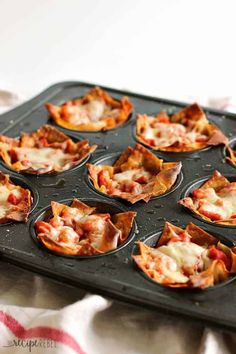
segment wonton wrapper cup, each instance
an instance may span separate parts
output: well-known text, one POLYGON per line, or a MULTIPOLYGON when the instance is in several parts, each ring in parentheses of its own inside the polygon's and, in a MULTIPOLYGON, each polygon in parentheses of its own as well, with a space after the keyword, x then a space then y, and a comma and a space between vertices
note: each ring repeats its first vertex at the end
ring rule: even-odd
MULTIPOLYGON (((91 209, 95 208, 98 213, 109 213, 112 215, 123 213, 129 213, 133 215, 132 224, 129 230, 129 223, 123 222, 122 217, 119 221, 114 217, 116 221, 123 229, 126 235, 126 237, 121 244, 114 249, 110 251, 92 255, 82 255, 70 254, 64 250, 60 247, 53 247, 56 246, 50 243, 45 243, 38 239, 36 230, 35 229, 35 223, 38 221, 46 221, 52 218, 52 210, 50 205, 42 209, 35 217, 32 221, 30 227, 31 235, 33 239, 37 244, 40 248, 56 255, 70 258, 81 259, 90 259, 98 257, 101 257, 113 254, 119 251, 125 247, 131 242, 135 235, 135 231, 137 227, 135 220, 135 212, 129 211, 125 208, 114 202, 100 201, 102 200, 87 198, 80 198, 78 202, 86 203, 86 206, 91 209)), ((73 199, 67 199, 57 202, 66 205, 71 206, 73 199)))
POLYGON ((98 159, 92 164, 87 164, 89 176, 88 177, 89 184, 93 187, 93 189, 105 196, 112 198, 120 198, 133 204, 141 200, 147 202, 151 199, 165 196, 175 190, 181 184, 183 177, 181 170, 182 165, 181 162, 166 162, 156 156, 151 152, 140 144, 136 144, 134 148, 129 147, 121 153, 114 153, 98 159), (139 160, 140 158, 141 162, 140 168, 144 164, 146 170, 154 172, 156 171, 156 178, 155 182, 150 182, 149 191, 148 188, 148 184, 146 184, 146 190, 139 194, 135 194, 131 192, 126 192, 118 191, 109 195, 106 191, 106 186, 99 184, 99 174, 101 170, 100 166, 103 166, 103 170, 109 172, 110 177, 112 177, 114 172, 116 173, 123 172, 130 167, 138 166, 139 160))
POLYGON ((77 125, 69 122, 63 119, 63 106, 67 103, 65 102, 61 106, 57 106, 50 103, 46 103, 46 107, 48 111, 50 116, 57 125, 64 128, 71 130, 83 132, 94 132, 110 130, 118 127, 124 124, 130 117, 133 110, 133 105, 127 97, 123 97, 119 100, 116 100, 105 91, 98 87, 94 87, 86 94, 80 98, 74 99, 66 102, 71 102, 77 105, 90 102, 95 99, 99 99, 114 109, 119 109, 119 113, 117 117, 109 116, 103 119, 97 121, 84 124, 79 124, 77 125))
POLYGON ((14 171, 29 174, 45 175, 61 173, 79 167, 88 160, 90 154, 96 149, 96 145, 89 146, 89 140, 81 140, 76 142, 68 136, 59 130, 52 126, 48 125, 43 125, 35 131, 31 133, 22 133, 21 138, 11 138, 6 136, 0 135, 0 155, 5 165, 10 169, 14 171), (67 141, 66 149, 67 149, 66 153, 72 154, 78 160, 70 162, 71 166, 65 170, 61 169, 55 170, 54 168, 50 171, 44 171, 43 168, 39 169, 34 169, 31 167, 27 168, 23 165, 21 161, 13 162, 9 152, 8 153, 7 147, 22 147, 29 148, 38 147, 34 145, 39 142, 41 138, 42 139, 46 139, 47 145, 42 147, 56 147, 60 149, 61 145, 62 144, 67 141))
POLYGON ((16 205, 11 208, 11 212, 6 214, 6 216, 0 218, 0 226, 8 224, 12 222, 27 222, 29 214, 34 210, 38 202, 38 194, 37 190, 31 183, 20 176, 13 176, 15 175, 10 176, 1 172, 0 173, 0 180, 1 184, 8 186, 11 190, 11 185, 14 185, 20 191, 24 191, 24 197, 23 201, 16 205))
POLYGON ((219 241, 219 237, 209 233, 207 231, 192 223, 188 224, 185 229, 192 235, 192 241, 200 246, 207 245, 214 245, 231 257, 232 262, 230 272, 226 268, 222 261, 213 261, 210 267, 197 275, 196 284, 200 282, 202 286, 193 287, 185 283, 167 284, 159 282, 160 278, 151 271, 149 273, 142 263, 141 251, 144 255, 148 247, 154 248, 167 244, 172 235, 170 230, 174 230, 178 233, 183 231, 183 229, 168 222, 166 222, 162 230, 157 231, 156 233, 150 234, 142 241, 138 241, 133 253, 133 259, 136 266, 145 278, 153 283, 167 288, 181 290, 186 290, 186 289, 195 291, 204 289, 205 291, 208 290, 216 289, 229 283, 235 279, 236 267, 236 247, 229 247, 219 241), (217 283, 213 284, 214 278, 217 283))
MULTIPOLYGON (((138 114, 137 118, 136 129, 136 138, 139 142, 152 149, 161 151, 166 152, 174 152, 178 153, 187 152, 193 152, 198 151, 204 149, 208 147, 215 146, 221 144, 227 144, 228 140, 221 130, 215 125, 209 122, 205 114, 201 108, 198 104, 194 103, 173 114, 170 118, 171 123, 176 123, 185 125, 186 122, 190 122, 194 124, 197 131, 203 134, 208 136, 210 138, 205 142, 196 142, 189 144, 179 144, 179 143, 163 147, 153 146, 147 142, 145 138, 142 135, 142 131, 147 125, 148 127, 149 116, 145 114, 138 114)), ((157 120, 163 117, 169 117, 165 112, 161 112, 156 115, 157 120)))
POLYGON ((236 227, 236 219, 227 219, 223 220, 213 221, 206 216, 201 214, 195 207, 193 203, 193 200, 191 196, 194 190, 199 189, 206 187, 213 187, 216 191, 225 186, 231 182, 236 182, 236 176, 232 175, 227 175, 223 176, 217 171, 215 171, 212 176, 208 176, 194 181, 186 187, 181 199, 179 200, 179 204, 180 204, 192 213, 192 215, 202 221, 209 223, 209 224, 224 227, 236 227))

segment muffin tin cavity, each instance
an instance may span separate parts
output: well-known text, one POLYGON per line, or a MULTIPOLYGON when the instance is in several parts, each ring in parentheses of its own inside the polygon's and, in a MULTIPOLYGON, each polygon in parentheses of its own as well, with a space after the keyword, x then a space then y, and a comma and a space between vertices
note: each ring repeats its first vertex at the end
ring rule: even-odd
POLYGON ((76 137, 79 133, 80 139, 80 140, 83 139, 84 134, 89 139, 95 137, 99 134, 107 135, 109 132, 113 133, 117 131, 119 133, 117 134, 122 134, 123 130, 124 127, 124 130, 127 126, 132 125, 135 120, 135 116, 136 116, 134 109, 129 115, 128 119, 122 124, 116 127, 103 131, 90 131, 86 130, 82 131, 78 131, 59 126, 49 117, 48 118, 47 124, 49 124, 55 127, 60 130, 65 134, 72 137, 72 133, 76 137))
POLYGON ((134 109, 133 105, 128 96, 124 96, 117 98, 113 97, 109 92, 98 86, 94 86, 83 95, 75 98, 69 97, 69 99, 64 101, 58 106, 51 102, 47 102, 45 106, 51 119, 59 126, 72 131, 85 132, 95 132, 108 131, 120 127, 130 119, 134 109))
MULTIPOLYGON (((66 170, 62 171, 55 171, 43 173, 30 172, 22 170, 18 172, 5 163, 5 162, 1 157, 0 161, 0 164, 5 168, 10 171, 27 176, 35 176, 39 177, 46 176, 60 176, 65 174, 71 171, 74 171, 80 168, 89 161, 90 158, 93 152, 91 153, 90 153, 82 159, 79 163, 74 166, 73 166, 66 170)), ((68 137, 70 139, 75 143, 82 141, 84 138, 80 136, 76 136, 71 134, 70 135, 66 134, 68 137)), ((19 139, 19 136, 16 136, 15 139, 19 139)), ((57 129, 59 131, 63 129, 57 129)), ((90 141, 89 144, 91 146, 90 141)))
MULTIPOLYGON (((169 292, 173 292, 174 293, 178 292, 182 293, 186 292, 189 293, 208 292, 214 290, 218 290, 234 281, 236 277, 236 273, 232 275, 224 281, 212 286, 205 289, 193 288, 172 288, 166 285, 161 284, 153 280, 148 276, 139 268, 134 260, 133 261, 133 266, 136 271, 137 272, 149 282, 153 284, 158 287, 162 287, 166 289, 169 289, 169 292)), ((156 245, 161 235, 163 230, 158 229, 155 233, 151 234, 149 234, 141 238, 140 241, 144 243, 146 246, 150 247, 155 248, 156 245)), ((229 247, 234 247, 233 243, 228 241, 229 240, 225 240, 224 235, 210 231, 209 229, 205 227, 204 230, 214 236, 220 241, 224 244, 229 247)), ((139 248, 137 244, 134 245, 132 252, 132 256, 136 256, 140 254, 139 248)))
MULTIPOLYGON (((111 251, 100 254, 92 255, 88 256, 82 255, 80 256, 68 255, 58 252, 49 250, 39 241, 37 237, 37 233, 35 229, 35 221, 48 221, 52 217, 52 213, 51 206, 47 206, 47 207, 43 209, 35 216, 31 222, 30 228, 30 232, 33 239, 37 244, 40 248, 47 252, 60 256, 77 259, 87 259, 98 258, 114 254, 114 253, 118 252, 129 244, 134 237, 136 228, 136 223, 134 219, 134 221, 129 235, 126 240, 115 249, 111 251)), ((128 210, 121 206, 117 203, 105 201, 94 199, 80 198, 80 201, 91 207, 96 207, 96 212, 104 214, 109 213, 111 217, 115 214, 124 212, 128 210)), ((59 201, 57 202, 70 206, 72 202, 72 199, 68 199, 59 201)))
POLYGON ((133 125, 132 134, 133 138, 137 143, 142 144, 145 148, 149 149, 153 153, 163 158, 167 158, 168 154, 170 159, 176 157, 179 159, 187 157, 191 157, 192 155, 204 152, 209 150, 213 148, 213 146, 207 146, 203 148, 190 151, 175 152, 173 151, 165 151, 154 149, 151 147, 147 145, 146 145, 141 141, 139 139, 136 133, 136 124, 134 121, 133 125))
MULTIPOLYGON (((26 189, 30 190, 32 199, 32 202, 29 214, 29 218, 30 216, 37 206, 39 199, 39 194, 37 188, 28 180, 22 176, 10 174, 10 181, 17 186, 19 186, 25 189, 26 189)), ((0 223, 0 227, 6 226, 10 224, 20 224, 17 222, 13 221, 9 221, 9 222, 1 224, 0 223)))
MULTIPOLYGON (((191 197, 193 191, 200 188, 204 183, 212 177, 211 175, 205 176, 207 177, 197 179, 185 186, 181 194, 180 199, 186 198, 187 197, 191 197)), ((182 205, 183 210, 187 211, 190 214, 195 218, 202 221, 203 222, 215 226, 213 227, 231 228, 235 230, 236 230, 236 225, 228 225, 217 223, 215 223, 211 221, 206 220, 199 215, 195 214, 194 212, 187 208, 183 206, 182 205)), ((231 182, 236 182, 236 175, 228 174, 224 174, 224 178, 225 177, 231 182)))
MULTIPOLYGON (((99 158, 91 162, 95 165, 107 165, 112 166, 120 156, 123 153, 121 152, 117 153, 107 154, 106 155, 99 158)), ((153 197, 152 196, 150 200, 154 200, 158 199, 163 198, 168 195, 175 191, 181 184, 183 180, 183 175, 182 171, 180 171, 174 184, 171 188, 170 190, 163 194, 158 196, 153 197)), ((129 204, 129 202, 123 199, 116 197, 111 196, 100 191, 96 189, 90 176, 89 175, 88 170, 85 176, 85 179, 89 187, 91 188, 97 193, 103 196, 107 197, 111 199, 118 199, 123 202, 129 204)), ((165 160, 164 162, 170 162, 165 160)))

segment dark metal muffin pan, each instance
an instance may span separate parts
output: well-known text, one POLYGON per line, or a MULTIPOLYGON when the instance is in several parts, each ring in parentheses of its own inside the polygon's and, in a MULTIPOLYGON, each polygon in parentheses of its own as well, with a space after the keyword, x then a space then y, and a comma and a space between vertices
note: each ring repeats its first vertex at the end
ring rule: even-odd
MULTIPOLYGON (((183 182, 177 188, 167 195, 150 200, 147 204, 142 201, 132 205, 127 202, 102 195, 89 186, 85 164, 76 169, 52 175, 39 176, 31 175, 23 175, 24 181, 30 183, 39 192, 39 200, 27 223, 13 223, 1 226, 0 231, 0 252, 2 259, 52 278, 139 305, 149 307, 156 311, 164 311, 194 320, 198 320, 203 324, 208 324, 226 329, 236 330, 236 280, 213 288, 208 291, 181 291, 164 287, 147 280, 137 269, 132 259, 132 252, 135 246, 135 241, 147 238, 150 234, 154 234, 162 228, 166 220, 178 226, 184 226, 189 222, 193 222, 211 233, 218 235, 223 242, 233 246, 236 242, 236 229, 232 227, 223 228, 218 225, 210 224, 196 218, 177 203, 187 186, 196 180, 211 175, 216 168, 224 175, 235 175, 235 168, 224 162, 223 145, 198 151, 185 153, 173 153, 152 151, 158 156, 169 161, 182 161, 183 182), (31 234, 33 221, 43 213, 52 200, 60 201, 74 197, 89 199, 103 203, 111 203, 122 209, 137 211, 136 223, 138 228, 134 232, 134 237, 122 248, 115 252, 97 257, 83 259, 79 258, 69 258, 49 252, 36 242, 31 234)), ((63 82, 52 86, 36 97, 6 114, 0 116, 0 133, 13 137, 19 136, 21 131, 32 132, 45 123, 53 124, 43 104, 48 101, 56 104, 60 104, 67 100, 84 95, 94 85, 77 82, 63 82)), ((125 125, 106 132, 77 132, 65 129, 60 130, 74 137, 88 138, 91 144, 98 144, 98 149, 89 157, 91 163, 109 154, 121 152, 129 145, 134 146, 137 142, 133 134, 135 121, 134 113, 125 125)), ((186 104, 117 90, 104 87, 114 97, 118 99, 126 94, 134 104, 135 112, 140 113, 154 114, 162 110, 172 113, 187 105, 186 104)), ((219 126, 231 140, 236 135, 236 124, 235 115, 204 108, 209 120, 219 126)), ((18 174, 9 171, 2 163, 0 170, 13 176, 18 174)))

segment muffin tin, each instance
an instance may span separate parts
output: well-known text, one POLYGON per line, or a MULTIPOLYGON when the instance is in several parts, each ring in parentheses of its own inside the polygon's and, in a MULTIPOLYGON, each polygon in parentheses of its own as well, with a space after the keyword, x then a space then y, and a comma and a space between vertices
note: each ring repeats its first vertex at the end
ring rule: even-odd
MULTIPOLYGON (((152 151, 155 155, 168 161, 183 161, 182 173, 171 192, 157 198, 153 198, 147 204, 141 201, 133 205, 127 202, 112 198, 97 192, 89 181, 85 164, 73 169, 54 175, 41 175, 17 174, 1 163, 0 170, 9 174, 15 183, 20 178, 19 184, 26 185, 33 191, 34 207, 27 223, 8 223, 0 227, 0 252, 3 260, 9 261, 22 267, 51 277, 55 279, 136 304, 166 311, 226 329, 236 330, 236 312, 234 304, 236 300, 236 279, 206 290, 184 290, 167 288, 151 281, 141 274, 132 260, 132 255, 135 250, 135 241, 148 239, 152 235, 158 235, 166 220, 178 226, 182 227, 191 221, 218 237, 223 242, 230 246, 236 245, 236 227, 213 225, 193 216, 177 203, 186 191, 190 191, 197 181, 202 181, 216 169, 226 175, 235 176, 235 168, 224 161, 224 149, 222 145, 193 152, 175 153, 152 151), (102 206, 107 206, 108 210, 128 210, 137 211, 134 228, 127 242, 115 251, 96 257, 66 257, 48 251, 39 244, 33 229, 34 222, 45 215, 52 200, 69 202, 73 197, 102 206)), ((170 115, 187 104, 102 87, 117 99, 127 94, 134 105, 135 112, 126 124, 118 128, 105 132, 77 132, 57 127, 62 131, 76 139, 88 138, 91 144, 97 144, 98 148, 90 157, 89 162, 104 161, 112 162, 117 153, 122 151, 128 146, 134 146, 137 142, 134 135, 135 123, 135 113, 146 113, 150 115, 165 109, 170 115)), ((0 133, 13 137, 19 136, 21 131, 31 132, 46 123, 53 125, 44 106, 45 101, 60 104, 67 100, 84 95, 94 85, 77 82, 63 82, 52 86, 33 99, 0 117, 0 133)), ((209 121, 217 124, 230 139, 236 138, 236 124, 235 115, 205 108, 209 121)))

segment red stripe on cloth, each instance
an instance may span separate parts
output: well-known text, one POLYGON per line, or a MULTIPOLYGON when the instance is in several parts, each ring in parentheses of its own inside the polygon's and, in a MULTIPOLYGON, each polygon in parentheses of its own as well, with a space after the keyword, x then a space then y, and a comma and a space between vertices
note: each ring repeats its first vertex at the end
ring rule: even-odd
POLYGON ((86 354, 81 348, 77 341, 69 334, 64 331, 49 327, 39 326, 29 329, 25 329, 15 318, 8 314, 3 311, 0 311, 0 320, 5 326, 9 328, 14 335, 20 339, 40 338, 43 339, 50 340, 61 343, 68 346, 78 354, 86 354))

